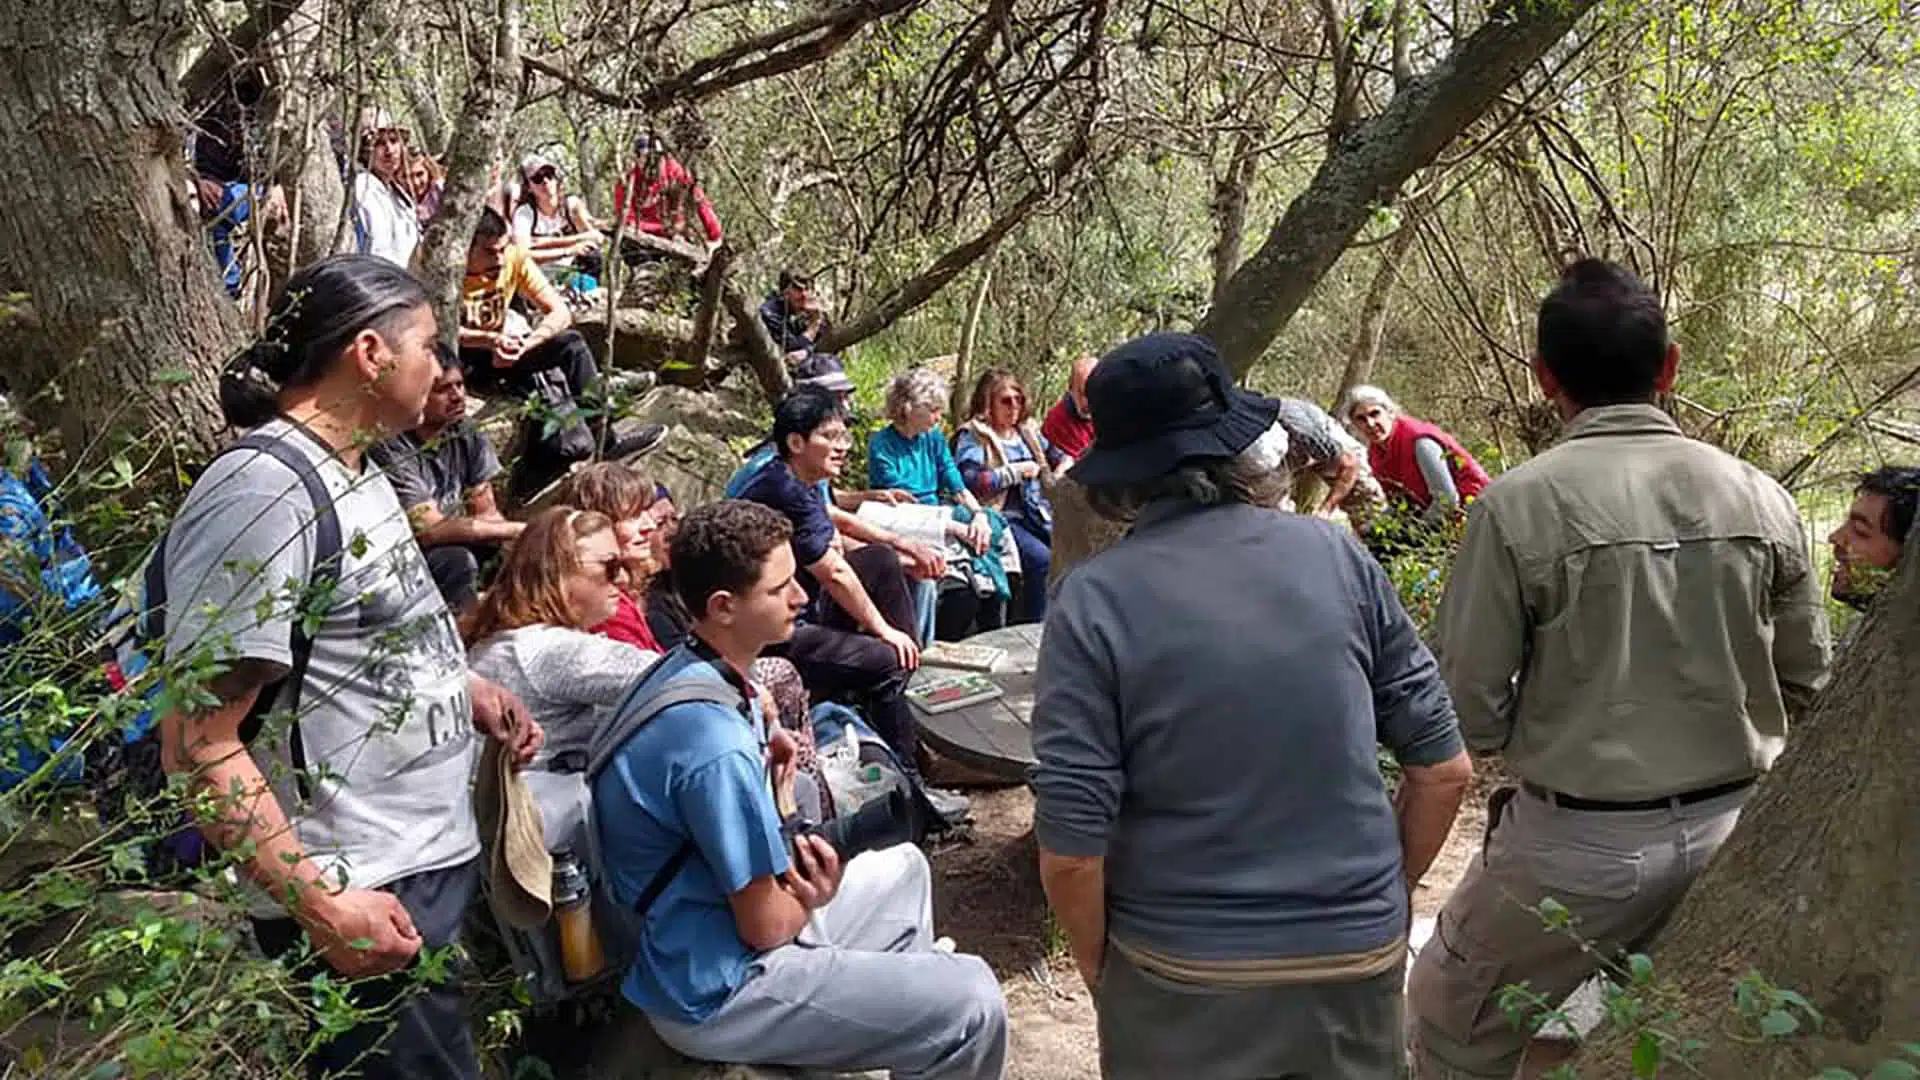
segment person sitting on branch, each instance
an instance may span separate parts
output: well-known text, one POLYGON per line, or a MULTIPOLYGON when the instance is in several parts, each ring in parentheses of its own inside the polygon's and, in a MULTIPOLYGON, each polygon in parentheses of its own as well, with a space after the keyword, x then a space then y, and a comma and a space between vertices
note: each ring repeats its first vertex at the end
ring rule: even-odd
POLYGON ((818 352, 818 343, 830 328, 830 320, 813 289, 812 277, 798 270, 786 269, 779 274, 777 290, 769 295, 759 309, 759 317, 797 381, 809 381, 829 378, 836 374, 844 374, 843 364, 836 355, 818 352))
MULTIPOLYGON (((689 205, 696 211, 709 254, 723 242, 723 227, 707 196, 691 172, 670 153, 658 136, 644 133, 636 137, 633 145, 634 165, 614 189, 614 206, 628 232, 679 241, 689 233, 687 214, 689 205)), ((637 244, 623 244, 623 255, 631 266, 657 258, 657 254, 637 244)))

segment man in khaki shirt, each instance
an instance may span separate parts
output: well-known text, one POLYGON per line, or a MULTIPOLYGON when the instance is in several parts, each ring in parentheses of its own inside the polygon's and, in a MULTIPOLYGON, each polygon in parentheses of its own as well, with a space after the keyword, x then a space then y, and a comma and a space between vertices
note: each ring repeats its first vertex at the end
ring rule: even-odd
POLYGON ((1672 387, 1678 358, 1656 296, 1626 269, 1585 259, 1569 268, 1540 308, 1535 375, 1568 422, 1563 443, 1496 480, 1477 500, 1438 615, 1436 650, 1470 748, 1501 753, 1521 790, 1499 792, 1490 808, 1487 849, 1451 897, 1409 980, 1415 1066, 1425 1078, 1500 1078, 1538 1075, 1551 1065, 1497 1006, 1501 987, 1522 982, 1556 1004, 1595 972, 1597 961, 1568 934, 1547 931, 1533 907, 1549 896, 1567 908, 1602 955, 1643 948, 1734 825, 1741 805, 1783 746, 1788 724, 1824 681, 1831 654, 1822 599, 1795 504, 1785 490, 1756 468, 1684 434, 1652 400, 1672 387))

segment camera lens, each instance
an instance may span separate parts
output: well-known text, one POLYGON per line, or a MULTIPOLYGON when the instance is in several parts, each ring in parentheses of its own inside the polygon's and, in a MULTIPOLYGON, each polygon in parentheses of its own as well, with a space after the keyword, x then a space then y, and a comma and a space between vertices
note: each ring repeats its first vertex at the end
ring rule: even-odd
POLYGON ((912 801, 901 787, 896 786, 885 795, 869 801, 852 815, 840 817, 813 830, 834 848, 843 866, 857 855, 914 841, 921 831, 912 801))

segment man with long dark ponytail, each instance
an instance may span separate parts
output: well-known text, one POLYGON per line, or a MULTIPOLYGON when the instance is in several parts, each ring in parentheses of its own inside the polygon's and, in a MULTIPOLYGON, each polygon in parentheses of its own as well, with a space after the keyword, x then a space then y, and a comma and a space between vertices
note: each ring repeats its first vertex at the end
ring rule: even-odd
POLYGON ((358 978, 348 993, 377 1019, 331 1038, 311 1060, 312 1072, 380 1077, 476 1078, 481 1075, 459 988, 452 982, 417 986, 402 974, 422 948, 453 944, 477 883, 480 846, 468 788, 484 733, 524 764, 541 744, 541 732, 514 696, 469 672, 454 625, 387 477, 363 458, 367 442, 417 425, 437 372, 435 325, 424 286, 404 270, 372 256, 344 255, 321 260, 293 276, 274 303, 266 337, 229 368, 221 387, 222 410, 249 435, 216 459, 196 482, 162 542, 165 642, 170 681, 216 664, 210 704, 190 706, 160 719, 165 767, 220 804, 200 817, 201 831, 245 873, 258 941, 272 955, 292 951, 305 939, 332 973, 358 978))

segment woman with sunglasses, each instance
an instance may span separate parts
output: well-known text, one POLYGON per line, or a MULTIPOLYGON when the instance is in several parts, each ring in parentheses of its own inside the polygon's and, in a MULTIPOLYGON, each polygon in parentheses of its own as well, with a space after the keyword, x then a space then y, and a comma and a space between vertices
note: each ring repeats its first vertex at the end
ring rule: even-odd
POLYGON ((536 263, 554 284, 580 297, 597 289, 604 267, 601 250, 604 239, 581 197, 564 193, 558 165, 537 153, 526 158, 520 166, 521 188, 511 221, 516 242, 529 251, 536 263))
MULTIPOLYGON (((655 507, 659 489, 650 478, 635 468, 619 462, 603 461, 582 466, 571 473, 560 495, 559 503, 607 517, 612 523, 617 550, 626 572, 614 615, 593 627, 592 632, 660 654, 679 641, 663 646, 649 626, 644 604, 666 566, 653 541, 656 532, 655 507)), ((671 511, 670 504, 661 510, 671 511)))
POLYGON ((1046 490, 1072 463, 1065 454, 1053 447, 1032 421, 1025 387, 1011 371, 996 369, 984 373, 975 386, 969 406, 969 418, 956 434, 953 451, 962 478, 980 503, 1004 514, 1015 541, 1023 573, 1018 620, 1035 624, 1044 620, 1053 512, 1046 490))
POLYGON ((504 558, 495 582, 461 626, 471 668, 513 690, 547 729, 547 743, 531 766, 539 769, 561 754, 584 754, 597 727, 621 698, 628 686, 658 660, 660 654, 590 632, 615 614, 627 575, 612 521, 606 515, 560 506, 537 513, 504 558))

